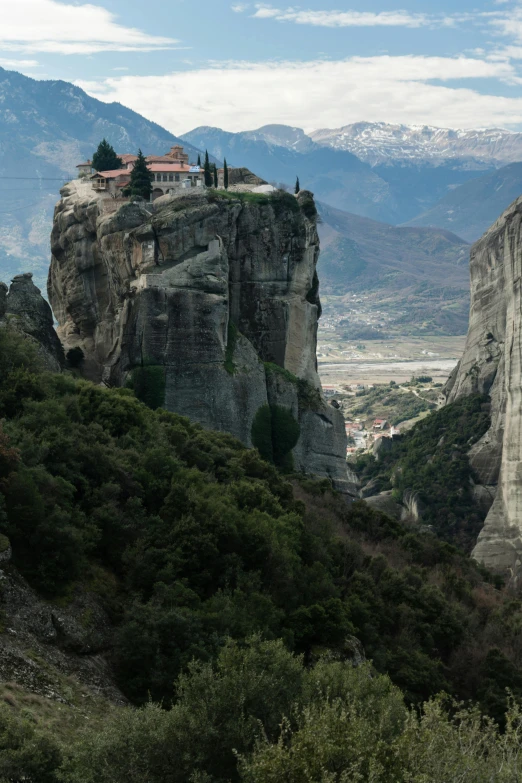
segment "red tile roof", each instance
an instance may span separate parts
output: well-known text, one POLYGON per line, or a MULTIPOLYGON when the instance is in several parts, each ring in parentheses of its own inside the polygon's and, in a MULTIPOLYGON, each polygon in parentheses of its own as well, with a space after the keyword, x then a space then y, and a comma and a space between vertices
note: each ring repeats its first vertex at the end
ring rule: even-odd
POLYGON ((125 169, 117 169, 115 170, 96 172, 92 177, 100 176, 109 179, 116 178, 120 176, 125 176, 130 177, 130 172, 125 169))

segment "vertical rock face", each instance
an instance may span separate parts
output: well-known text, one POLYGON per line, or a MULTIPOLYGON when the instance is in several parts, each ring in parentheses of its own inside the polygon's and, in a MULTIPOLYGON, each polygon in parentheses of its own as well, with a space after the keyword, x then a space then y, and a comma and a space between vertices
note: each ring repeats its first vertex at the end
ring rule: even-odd
POLYGON ((482 483, 490 490, 497 486, 495 497, 474 551, 474 556, 492 568, 503 571, 516 578, 522 573, 522 308, 521 291, 522 269, 522 197, 511 205, 499 219, 473 247, 471 253, 471 303, 469 331, 463 358, 447 383, 446 394, 449 402, 460 396, 476 392, 490 394, 492 427, 471 450, 470 459, 482 483))
POLYGON ((318 309, 316 266, 319 248, 312 194, 262 196, 248 192, 240 197, 191 192, 157 199, 152 206, 143 202, 116 204, 95 194, 87 183, 74 182, 65 187, 55 213, 48 292, 65 347, 81 346, 85 354, 85 372, 92 378, 121 386, 139 369, 155 373, 165 409, 186 415, 207 427, 229 432, 251 447, 252 425, 259 410, 265 405, 282 405, 294 413, 302 432, 293 454, 296 468, 330 477, 341 490, 355 492, 355 478, 347 473, 345 458, 346 444, 342 416, 321 399, 315 356, 318 309), (281 370, 279 392, 269 378, 271 365, 281 370))
POLYGON ((43 298, 40 291, 33 283, 31 273, 14 276, 9 289, 4 283, 0 283, 0 321, 2 326, 8 325, 25 335, 35 343, 40 357, 47 369, 58 372, 64 364, 64 354, 62 346, 53 326, 53 318, 50 306, 43 298))

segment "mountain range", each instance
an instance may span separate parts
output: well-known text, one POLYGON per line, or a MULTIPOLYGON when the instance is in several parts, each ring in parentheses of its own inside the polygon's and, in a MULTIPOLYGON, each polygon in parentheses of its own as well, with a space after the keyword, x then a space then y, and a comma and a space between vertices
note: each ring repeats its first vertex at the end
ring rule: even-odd
POLYGON ((456 319, 442 328, 461 329, 466 306, 467 269, 462 259, 467 255, 466 241, 475 241, 522 190, 522 163, 512 162, 522 158, 522 134, 497 129, 464 131, 364 123, 305 133, 302 129, 283 125, 267 125, 252 131, 232 133, 213 127, 201 127, 179 137, 118 103, 103 103, 65 81, 40 81, 0 68, 0 266, 4 280, 21 271, 33 271, 37 284, 44 287, 49 261, 49 237, 53 211, 61 186, 75 174, 75 164, 90 156, 103 136, 120 152, 141 148, 146 153, 166 151, 173 143, 181 143, 195 156, 206 149, 214 160, 247 167, 267 180, 292 188, 298 175, 302 187, 312 190, 321 205, 323 245, 322 268, 323 287, 376 288, 384 281, 387 293, 403 285, 409 291, 432 291, 434 302, 442 289, 455 302, 456 319))

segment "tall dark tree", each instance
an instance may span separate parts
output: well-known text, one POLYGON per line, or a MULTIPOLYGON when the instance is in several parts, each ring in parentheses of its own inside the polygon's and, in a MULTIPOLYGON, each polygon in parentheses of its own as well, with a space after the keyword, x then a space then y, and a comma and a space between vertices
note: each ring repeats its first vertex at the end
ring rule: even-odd
POLYGON ((140 148, 138 151, 138 156, 131 173, 130 182, 124 191, 124 195, 129 196, 140 196, 145 199, 149 199, 152 192, 152 187, 153 175, 148 169, 146 160, 140 148))
POLYGON ((204 182, 206 187, 212 187, 213 181, 210 164, 209 160, 208 151, 205 152, 204 173, 204 182))
POLYGON ((97 171, 107 171, 119 169, 123 167, 123 163, 122 159, 118 157, 112 145, 104 138, 99 144, 97 149, 92 158, 92 166, 97 171))
POLYGON ((199 153, 198 152, 197 164, 200 168, 201 166, 201 157, 199 153))
POLYGON ((299 177, 296 178, 295 191, 296 196, 300 191, 300 186, 299 177))
POLYGON ((217 189, 218 187, 218 172, 216 164, 213 164, 213 168, 212 170, 214 187, 217 189))
POLYGON ((227 162, 225 157, 224 162, 224 186, 225 190, 227 190, 229 185, 229 175, 227 162))

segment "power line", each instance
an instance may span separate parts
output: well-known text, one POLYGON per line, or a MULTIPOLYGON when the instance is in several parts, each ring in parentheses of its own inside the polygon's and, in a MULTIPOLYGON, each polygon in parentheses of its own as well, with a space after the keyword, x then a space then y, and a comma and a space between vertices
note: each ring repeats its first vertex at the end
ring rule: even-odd
POLYGON ((40 204, 42 203, 43 199, 41 199, 37 202, 35 202, 31 204, 11 210, 5 211, 0 211, 0 214, 12 214, 12 213, 21 211, 40 204))
POLYGON ((56 181, 65 182, 70 181, 71 178, 64 177, 60 178, 40 177, 30 177, 8 176, 4 176, 0 175, 0 179, 11 180, 39 181, 56 181))

